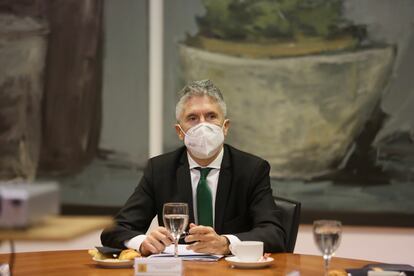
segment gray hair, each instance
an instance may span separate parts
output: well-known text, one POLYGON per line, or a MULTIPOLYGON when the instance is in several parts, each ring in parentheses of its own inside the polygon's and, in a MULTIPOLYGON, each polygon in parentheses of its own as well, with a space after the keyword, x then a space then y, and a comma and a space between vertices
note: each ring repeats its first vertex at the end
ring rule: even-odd
POLYGON ((178 123, 179 118, 183 110, 183 107, 187 100, 193 96, 203 96, 207 95, 208 96, 217 102, 223 113, 224 117, 226 117, 227 111, 226 104, 219 88, 213 84, 212 80, 207 79, 207 80, 194 81, 189 83, 179 92, 179 100, 176 105, 176 119, 178 123))

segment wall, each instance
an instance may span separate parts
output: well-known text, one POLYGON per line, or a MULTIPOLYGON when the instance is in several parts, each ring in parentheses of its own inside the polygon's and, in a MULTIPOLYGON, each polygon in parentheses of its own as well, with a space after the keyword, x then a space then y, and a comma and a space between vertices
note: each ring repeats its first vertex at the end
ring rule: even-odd
POLYGON ((186 84, 182 82, 180 75, 180 68, 178 58, 178 44, 184 40, 187 34, 194 35, 197 31, 197 27, 195 21, 195 14, 202 14, 204 10, 199 0, 176 0, 172 1, 164 1, 164 14, 165 18, 164 23, 164 55, 165 59, 164 64, 164 85, 165 89, 164 96, 164 152, 170 151, 183 144, 177 137, 173 127, 175 123, 175 105, 177 101, 177 92, 186 84))
POLYGON ((100 148, 112 151, 122 155, 124 160, 132 161, 141 166, 145 165, 148 155, 148 49, 147 41, 148 31, 147 0, 124 0, 122 1, 105 1, 104 12, 105 33, 104 48, 103 104, 103 118, 100 148))
MULTIPOLYGON (((414 228, 403 228, 355 227, 345 226, 343 229, 343 235, 341 244, 335 256, 340 257, 371 260, 375 261, 393 263, 402 263, 414 265, 414 256, 413 252, 414 244, 414 228)), ((308 225, 301 225, 295 249, 296 253, 316 255, 320 254, 313 242, 312 226, 308 225)))

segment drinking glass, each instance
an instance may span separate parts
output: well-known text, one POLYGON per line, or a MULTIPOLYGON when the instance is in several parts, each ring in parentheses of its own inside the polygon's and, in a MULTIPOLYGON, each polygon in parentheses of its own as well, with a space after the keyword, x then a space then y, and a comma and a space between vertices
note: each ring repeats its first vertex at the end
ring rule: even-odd
POLYGON ((188 203, 165 203, 163 207, 163 220, 165 227, 169 230, 172 235, 174 239, 174 257, 178 257, 178 242, 181 234, 183 234, 187 226, 188 222, 188 203))
POLYGON ((323 256, 324 262, 324 275, 327 276, 329 267, 330 261, 335 252, 339 246, 341 239, 342 230, 342 226, 340 221, 330 220, 318 220, 313 222, 313 232, 314 240, 317 246, 321 252, 323 256))

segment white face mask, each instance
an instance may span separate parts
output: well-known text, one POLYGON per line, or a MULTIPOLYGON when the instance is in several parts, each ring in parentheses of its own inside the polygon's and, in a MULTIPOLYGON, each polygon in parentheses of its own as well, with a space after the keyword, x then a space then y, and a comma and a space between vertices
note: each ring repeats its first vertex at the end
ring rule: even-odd
POLYGON ((184 143, 189 151, 197 158, 202 159, 206 159, 212 157, 217 151, 224 141, 224 136, 223 132, 222 127, 218 126, 214 124, 204 122, 190 128, 186 133, 182 130, 181 126, 179 126, 185 135, 184 143))

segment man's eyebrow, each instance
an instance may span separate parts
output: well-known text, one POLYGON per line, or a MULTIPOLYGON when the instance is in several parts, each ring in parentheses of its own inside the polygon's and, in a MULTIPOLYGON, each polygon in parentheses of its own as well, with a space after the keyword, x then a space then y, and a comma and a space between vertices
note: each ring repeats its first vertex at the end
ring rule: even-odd
POLYGON ((197 114, 193 112, 190 113, 185 116, 185 118, 188 118, 192 116, 197 116, 197 114))
POLYGON ((207 115, 218 115, 218 112, 212 111, 210 111, 205 114, 207 115))

